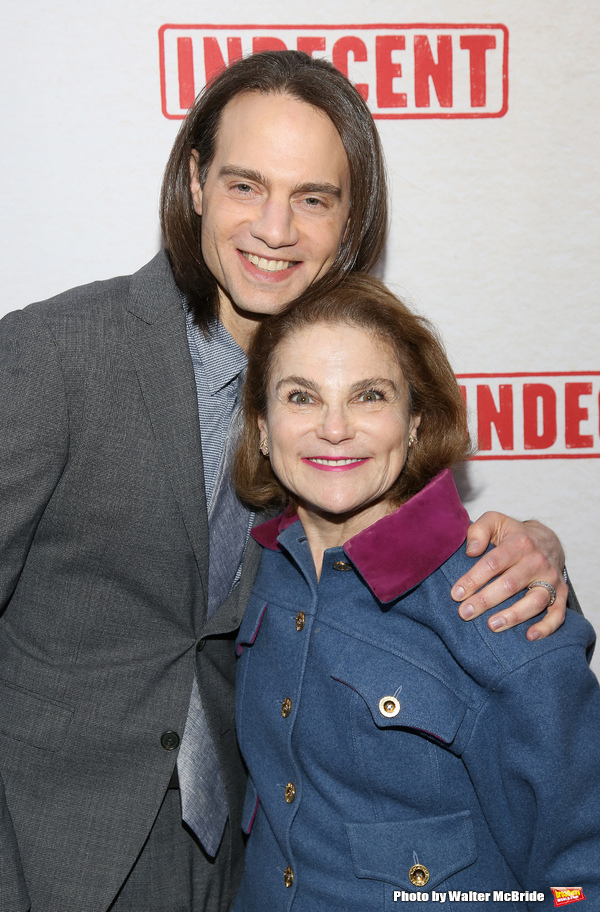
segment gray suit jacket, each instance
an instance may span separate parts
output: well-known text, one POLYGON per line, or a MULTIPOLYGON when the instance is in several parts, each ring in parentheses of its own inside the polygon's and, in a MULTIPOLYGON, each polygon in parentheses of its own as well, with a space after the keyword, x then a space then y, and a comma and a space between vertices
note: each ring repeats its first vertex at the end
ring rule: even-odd
MULTIPOLYGON (((208 533, 196 391, 181 302, 164 252, 135 275, 74 289, 49 301, 9 314, 0 324, 0 782, 0 910, 48 912, 101 912, 107 908, 137 857, 155 817, 175 764, 176 752, 163 748, 160 737, 168 730, 183 734, 195 665, 201 696, 221 764, 231 820, 215 864, 231 868, 231 891, 235 889, 242 856, 240 821, 244 774, 235 739, 233 633, 239 624, 258 562, 258 546, 251 540, 242 580, 228 601, 206 622, 205 610, 208 575, 208 533)), ((231 896, 227 894, 218 908, 227 909, 231 896)))

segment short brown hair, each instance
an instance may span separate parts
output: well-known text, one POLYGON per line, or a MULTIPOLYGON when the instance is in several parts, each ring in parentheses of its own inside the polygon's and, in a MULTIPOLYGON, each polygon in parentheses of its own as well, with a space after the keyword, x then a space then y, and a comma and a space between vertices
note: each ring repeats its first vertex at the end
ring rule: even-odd
POLYGON ((201 217, 196 214, 191 200, 189 162, 193 151, 198 154, 200 182, 202 186, 214 156, 220 120, 226 105, 241 93, 286 94, 325 112, 338 131, 349 161, 350 181, 349 231, 330 270, 319 282, 319 287, 328 287, 353 270, 370 271, 382 253, 387 231, 387 186, 384 158, 378 133, 367 105, 353 84, 329 62, 297 51, 267 51, 239 60, 221 72, 206 87, 189 110, 176 139, 165 172, 160 203, 163 238, 176 281, 186 296, 199 325, 205 327, 211 318, 218 315, 218 285, 203 260, 201 249, 201 217))
POLYGON ((396 356, 408 386, 409 415, 421 415, 417 444, 409 449, 405 466, 390 491, 390 499, 398 506, 420 491, 437 473, 466 459, 472 450, 468 433, 466 410, 457 381, 437 333, 426 319, 412 312, 377 279, 365 274, 354 274, 323 294, 314 287, 282 312, 263 321, 256 335, 250 352, 244 399, 243 427, 234 465, 234 479, 238 493, 245 502, 257 508, 283 507, 290 497, 272 471, 270 461, 260 454, 257 419, 267 414, 268 386, 277 349, 291 334, 318 323, 351 325, 371 333, 385 344, 396 356))

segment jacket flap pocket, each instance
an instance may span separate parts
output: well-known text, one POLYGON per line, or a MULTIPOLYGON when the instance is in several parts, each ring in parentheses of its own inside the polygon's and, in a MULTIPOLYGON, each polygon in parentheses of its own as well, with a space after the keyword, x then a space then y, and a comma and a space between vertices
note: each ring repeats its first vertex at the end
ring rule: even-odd
POLYGON ((73 713, 71 707, 47 700, 38 695, 5 681, 0 681, 0 733, 17 741, 26 743, 40 749, 55 752, 62 748, 73 713))
POLYGON ((376 725, 383 728, 393 726, 415 729, 448 744, 453 742, 466 711, 466 706, 460 698, 432 673, 413 664, 405 658, 360 641, 353 641, 344 650, 331 676, 356 691, 368 705, 376 725))
POLYGON ((241 656, 243 645, 252 645, 256 639, 267 605, 265 601, 254 596, 251 596, 247 605, 236 641, 236 655, 241 656))
POLYGON ((472 821, 469 811, 449 815, 392 822, 361 824, 346 824, 355 876, 391 883, 402 889, 414 891, 415 887, 409 878, 410 869, 417 863, 426 868, 429 876, 426 886, 427 890, 435 888, 445 880, 476 861, 477 853, 472 821))
POLYGON ((243 808, 241 825, 244 833, 249 834, 253 825, 259 802, 258 793, 251 777, 248 777, 244 804, 243 808))

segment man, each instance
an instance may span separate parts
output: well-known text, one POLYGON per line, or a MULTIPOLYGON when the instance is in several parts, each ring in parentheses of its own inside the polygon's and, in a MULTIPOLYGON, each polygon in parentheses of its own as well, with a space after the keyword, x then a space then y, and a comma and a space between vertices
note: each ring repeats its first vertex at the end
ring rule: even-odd
MULTIPOLYGON (((79 288, 6 317, 0 327, 0 731, 0 908, 9 912, 140 912, 229 909, 243 860, 240 821, 245 776, 236 746, 233 715, 234 638, 256 570, 257 550, 247 535, 253 517, 231 497, 228 475, 244 356, 258 322, 284 306, 310 284, 336 282, 351 269, 372 269, 382 250, 386 229, 386 191, 381 149, 374 124, 357 91, 330 65, 290 51, 247 58, 220 75, 196 103, 177 138, 166 172, 161 205, 165 250, 135 275, 79 288)), ((546 635, 560 623, 566 588, 561 576, 562 551, 551 533, 535 524, 531 530, 493 514, 473 528, 474 553, 511 532, 458 587, 474 614, 537 580, 557 590, 559 607, 537 626, 546 635), (476 588, 498 576, 474 599, 476 588)), ((536 585, 506 620, 509 624, 538 613, 548 604, 548 589, 536 585)))

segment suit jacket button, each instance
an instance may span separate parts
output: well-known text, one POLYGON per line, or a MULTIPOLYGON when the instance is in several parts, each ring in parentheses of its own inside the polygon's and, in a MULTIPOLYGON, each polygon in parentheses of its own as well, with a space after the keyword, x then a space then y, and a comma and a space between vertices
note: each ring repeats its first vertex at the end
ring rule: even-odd
POLYGON ((382 715, 388 718, 392 718, 398 715, 401 709, 401 705, 397 698, 393 696, 384 696, 379 702, 379 710, 382 715))
POLYGON ((167 731, 162 734, 160 741, 161 745, 166 751, 171 751, 177 749, 180 743, 180 738, 178 734, 174 731, 167 731))
POLYGON ((340 571, 348 571, 352 570, 352 565, 345 561, 340 561, 333 562, 333 569, 340 571))
POLYGON ((303 628, 305 623, 305 615, 303 611, 299 611, 296 617, 295 622, 296 630, 300 632, 303 628))
POLYGON ((284 882, 286 888, 290 888, 293 884, 294 876, 292 868, 288 866, 284 872, 284 882))
POLYGON ((197 644, 196 649, 197 652, 201 652, 204 648, 206 644, 206 640, 205 639, 201 639, 197 644))
POLYGON ((416 886, 425 886, 430 878, 429 870, 423 865, 417 864, 409 869, 409 879, 412 884, 416 886))
POLYGON ((285 799, 288 804, 293 803, 296 795, 296 791, 295 786, 291 781, 285 786, 285 799))
POLYGON ((281 710, 283 718, 287 718, 290 715, 292 707, 292 702, 290 698, 286 697, 283 701, 281 710))

